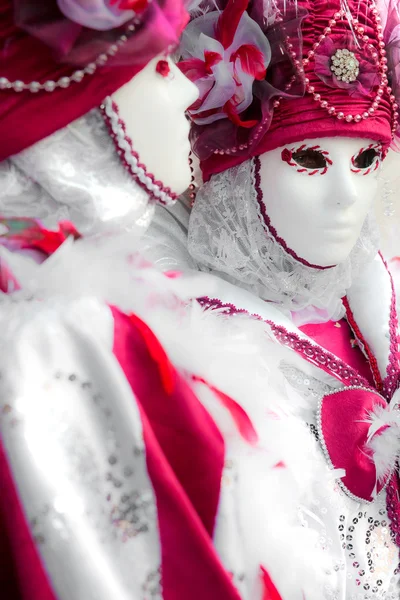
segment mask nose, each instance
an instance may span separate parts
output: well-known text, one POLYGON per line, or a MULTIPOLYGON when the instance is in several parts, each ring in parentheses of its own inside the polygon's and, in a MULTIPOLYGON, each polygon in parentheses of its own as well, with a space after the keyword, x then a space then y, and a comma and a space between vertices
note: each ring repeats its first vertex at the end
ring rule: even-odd
POLYGON ((335 173, 335 176, 332 182, 333 198, 333 203, 343 208, 349 207, 356 203, 359 195, 354 179, 354 173, 353 175, 346 164, 346 169, 343 164, 343 167, 335 173))

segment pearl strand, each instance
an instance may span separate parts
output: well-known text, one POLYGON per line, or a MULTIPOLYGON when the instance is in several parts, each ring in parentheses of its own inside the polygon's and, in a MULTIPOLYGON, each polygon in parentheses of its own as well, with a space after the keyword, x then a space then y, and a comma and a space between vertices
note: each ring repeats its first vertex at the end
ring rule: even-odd
POLYGON ((193 165, 192 152, 190 152, 188 161, 191 174, 191 182, 189 186, 189 197, 191 206, 193 207, 195 201, 197 189, 197 187, 195 183, 195 178, 193 165))
POLYGON ((82 69, 76 70, 69 76, 64 76, 56 81, 52 80, 48 80, 42 83, 35 81, 27 83, 20 80, 11 81, 4 76, 0 77, 0 90, 12 90, 16 92, 28 91, 32 93, 36 93, 40 91, 52 92, 59 88, 68 88, 73 83, 80 83, 87 75, 92 75, 97 71, 98 67, 104 66, 108 61, 112 57, 117 53, 122 45, 124 45, 140 23, 140 19, 136 18, 128 25, 125 33, 121 35, 115 43, 111 45, 107 51, 101 54, 92 62, 82 69))

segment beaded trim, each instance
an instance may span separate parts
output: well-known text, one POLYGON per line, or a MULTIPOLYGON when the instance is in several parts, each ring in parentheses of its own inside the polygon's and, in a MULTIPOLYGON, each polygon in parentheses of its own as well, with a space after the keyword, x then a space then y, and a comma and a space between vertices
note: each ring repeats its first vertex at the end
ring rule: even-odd
POLYGON ((230 303, 223 303, 220 299, 214 298, 204 297, 197 298, 198 303, 205 308, 216 308, 229 315, 240 314, 246 314, 269 325, 275 337, 280 344, 287 346, 301 355, 305 360, 318 367, 337 379, 346 386, 362 386, 368 390, 376 392, 366 379, 360 375, 349 365, 334 355, 309 341, 301 338, 295 333, 287 331, 284 326, 279 326, 255 313, 250 313, 244 309, 239 309, 230 303))
MULTIPOLYGON (((324 438, 322 426, 322 409, 324 398, 347 390, 362 390, 370 392, 371 388, 366 388, 362 386, 353 385, 329 392, 319 400, 316 417, 317 425, 317 431, 321 448, 328 465, 330 469, 334 470, 337 468, 333 464, 324 438)), ((357 502, 371 504, 379 497, 386 488, 391 478, 391 472, 387 477, 386 481, 382 488, 371 501, 357 496, 352 493, 343 482, 341 478, 336 479, 339 486, 346 495, 357 502)), ((380 397, 386 402, 386 399, 381 396, 380 397)))
POLYGON ((259 156, 257 156, 252 159, 252 169, 254 173, 254 187, 256 191, 259 217, 262 223, 263 227, 267 229, 267 233, 270 233, 281 246, 287 254, 291 256, 300 263, 310 268, 321 270, 332 268, 332 266, 325 267, 312 264, 297 255, 293 250, 289 248, 285 241, 281 238, 276 230, 273 226, 267 213, 265 204, 263 201, 263 194, 261 188, 261 178, 260 173, 261 165, 259 156))
POLYGON ((191 182, 189 186, 189 197, 191 206, 193 207, 196 198, 197 192, 197 186, 195 180, 194 170, 193 165, 192 151, 190 151, 188 161, 191 174, 191 182))
MULTIPOLYGON (((358 18, 352 16, 348 10, 342 9, 333 14, 327 26, 311 49, 304 58, 298 56, 292 43, 287 40, 286 47, 299 75, 304 78, 305 86, 305 93, 312 96, 313 100, 332 117, 340 120, 344 120, 348 123, 358 123, 364 120, 374 117, 385 91, 389 94, 389 99, 392 109, 392 125, 391 130, 393 139, 398 127, 399 113, 399 107, 393 94, 387 76, 388 70, 386 54, 381 18, 375 4, 374 0, 369 1, 369 8, 374 19, 376 46, 370 43, 370 39, 365 33, 365 29, 360 24, 358 18), (331 35, 332 28, 343 22, 349 25, 351 29, 360 42, 367 45, 367 49, 371 53, 371 57, 375 62, 380 78, 379 86, 369 108, 361 114, 345 114, 332 105, 318 93, 305 75, 304 67, 315 59, 315 52, 323 41, 331 35)), ((249 149, 250 143, 257 142, 263 133, 264 128, 268 123, 270 117, 268 115, 259 125, 251 142, 224 150, 215 149, 213 154, 228 155, 235 154, 240 150, 249 149)), ((285 92, 289 92, 296 78, 295 74, 285 86, 285 92)), ((272 104, 274 108, 278 108, 284 98, 278 97, 272 104)), ((283 18, 278 16, 277 22, 283 18)))
POLYGON ((139 157, 133 148, 132 141, 126 133, 125 125, 120 116, 118 111, 118 107, 111 97, 107 97, 104 101, 100 108, 107 126, 110 134, 113 140, 118 154, 124 166, 134 179, 150 196, 155 201, 165 206, 173 205, 179 196, 172 192, 170 188, 165 186, 152 175, 140 161, 139 157))
POLYGON ((99 67, 104 66, 110 58, 114 56, 127 41, 141 23, 141 18, 135 17, 126 28, 125 33, 120 36, 106 51, 102 53, 92 62, 85 67, 75 71, 69 76, 64 76, 56 81, 52 80, 47 80, 42 83, 36 81, 32 81, 27 83, 20 80, 11 81, 4 76, 0 76, 0 90, 11 90, 15 92, 19 92, 28 91, 32 93, 36 93, 40 91, 52 92, 61 88, 67 88, 73 83, 80 83, 86 76, 93 75, 99 67))

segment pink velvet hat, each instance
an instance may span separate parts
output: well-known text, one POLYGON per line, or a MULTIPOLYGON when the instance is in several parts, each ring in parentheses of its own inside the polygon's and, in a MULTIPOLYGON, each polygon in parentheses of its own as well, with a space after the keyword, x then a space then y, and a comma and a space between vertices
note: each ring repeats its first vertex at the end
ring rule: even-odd
POLYGON ((155 56, 177 46, 181 32, 188 19, 183 0, 0 0, 0 157, 1 161, 48 136, 101 104, 104 98, 129 81, 155 56))
POLYGON ((400 98, 400 21, 397 2, 379 7, 372 0, 302 0, 281 2, 258 0, 222 0, 216 3, 201 2, 197 15, 187 27, 183 36, 181 69, 197 85, 200 93, 199 100, 188 110, 193 124, 191 135, 192 148, 200 159, 204 179, 262 153, 304 139, 338 136, 368 138, 380 143, 384 152, 393 144, 399 132, 398 105, 400 98))

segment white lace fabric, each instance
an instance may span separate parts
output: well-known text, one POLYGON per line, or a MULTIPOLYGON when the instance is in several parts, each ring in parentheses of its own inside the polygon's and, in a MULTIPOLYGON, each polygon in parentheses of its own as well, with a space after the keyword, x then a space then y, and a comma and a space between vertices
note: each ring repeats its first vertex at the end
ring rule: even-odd
POLYGON ((0 163, 0 214, 5 217, 28 217, 40 219, 47 227, 54 228, 60 220, 71 220, 81 233, 95 233, 119 229, 145 231, 152 218, 154 207, 148 200, 148 194, 132 178, 121 163, 100 111, 96 108, 76 121, 20 153, 0 163))
POLYGON ((344 310, 341 299, 349 288, 354 278, 376 254, 378 247, 378 234, 372 219, 367 217, 357 244, 346 261, 330 269, 319 269, 306 266, 290 255, 272 235, 259 212, 255 183, 254 162, 250 160, 216 175, 199 189, 190 218, 188 236, 188 249, 201 270, 212 270, 228 281, 253 292, 264 300, 275 303, 283 310, 296 312, 311 306, 324 311, 326 319, 337 320, 343 316, 344 310))

